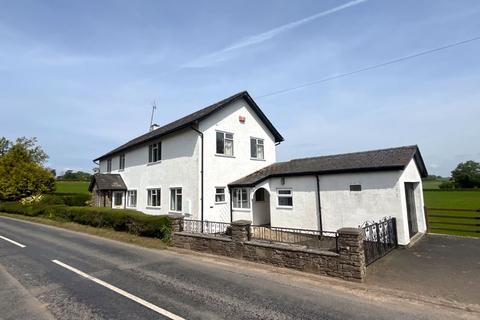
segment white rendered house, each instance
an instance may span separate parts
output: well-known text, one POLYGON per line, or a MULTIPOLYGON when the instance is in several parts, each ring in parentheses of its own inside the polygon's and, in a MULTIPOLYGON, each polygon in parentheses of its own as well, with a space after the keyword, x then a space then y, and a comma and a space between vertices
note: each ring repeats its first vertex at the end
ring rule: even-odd
POLYGON ((407 244, 412 235, 426 230, 424 214, 421 176, 428 174, 417 146, 395 148, 342 155, 300 159, 277 163, 275 146, 284 140, 247 92, 241 92, 228 98, 134 139, 96 159, 99 163, 100 173, 95 175, 89 188, 92 192, 94 205, 116 208, 131 208, 150 214, 182 214, 192 219, 228 222, 241 219, 251 220, 255 224, 296 228, 334 231, 341 227, 356 227, 368 220, 378 220, 386 216, 397 217, 398 240, 400 244, 407 244))

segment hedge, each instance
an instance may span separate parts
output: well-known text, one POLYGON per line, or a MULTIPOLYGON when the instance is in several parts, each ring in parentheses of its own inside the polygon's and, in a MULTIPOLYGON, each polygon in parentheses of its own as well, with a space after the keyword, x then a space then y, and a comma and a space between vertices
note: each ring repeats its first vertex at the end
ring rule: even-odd
POLYGON ((55 205, 60 204, 70 206, 86 206, 88 201, 92 200, 90 194, 84 194, 72 193, 70 194, 51 194, 45 195, 41 201, 42 204, 55 205))
POLYGON ((31 206, 26 206, 16 202, 2 202, 0 205, 0 211, 30 216, 39 216, 54 220, 73 222, 85 225, 102 228, 111 228, 117 231, 124 231, 140 236, 160 238, 166 242, 170 241, 171 227, 169 216, 153 216, 144 214, 135 210, 68 206, 61 204, 47 204, 43 203, 31 206))

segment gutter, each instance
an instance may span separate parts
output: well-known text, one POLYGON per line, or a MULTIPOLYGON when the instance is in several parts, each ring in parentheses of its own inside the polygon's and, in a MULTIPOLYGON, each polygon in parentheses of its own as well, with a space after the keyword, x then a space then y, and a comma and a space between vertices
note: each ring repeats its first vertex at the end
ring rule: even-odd
POLYGON ((204 171, 204 138, 203 133, 196 128, 192 126, 191 125, 191 129, 199 134, 201 141, 201 156, 200 154, 201 160, 201 169, 200 167, 201 183, 200 187, 201 189, 201 194, 200 198, 201 206, 200 210, 201 212, 201 231, 203 234, 204 222, 204 171))

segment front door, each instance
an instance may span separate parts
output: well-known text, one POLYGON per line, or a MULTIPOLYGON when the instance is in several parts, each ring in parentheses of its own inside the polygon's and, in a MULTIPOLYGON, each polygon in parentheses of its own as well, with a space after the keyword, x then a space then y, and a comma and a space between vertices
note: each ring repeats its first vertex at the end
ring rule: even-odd
POLYGON ((409 236, 410 238, 414 236, 418 231, 417 222, 416 211, 415 200, 415 196, 414 192, 415 188, 415 184, 413 183, 405 183, 407 213, 409 232, 409 236))

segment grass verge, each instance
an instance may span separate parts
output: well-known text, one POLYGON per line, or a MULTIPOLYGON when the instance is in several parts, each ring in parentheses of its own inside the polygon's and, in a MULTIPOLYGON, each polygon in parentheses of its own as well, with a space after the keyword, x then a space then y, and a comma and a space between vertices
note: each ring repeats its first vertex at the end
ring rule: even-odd
POLYGON ((158 238, 153 238, 143 237, 124 232, 118 231, 108 228, 98 228, 71 222, 63 222, 40 217, 31 217, 17 214, 13 214, 0 212, 0 216, 12 218, 58 227, 69 230, 84 233, 101 237, 122 242, 136 245, 148 248, 159 249, 166 249, 168 245, 158 238))

